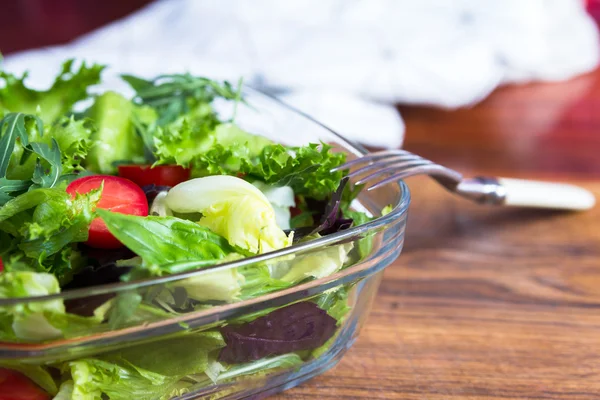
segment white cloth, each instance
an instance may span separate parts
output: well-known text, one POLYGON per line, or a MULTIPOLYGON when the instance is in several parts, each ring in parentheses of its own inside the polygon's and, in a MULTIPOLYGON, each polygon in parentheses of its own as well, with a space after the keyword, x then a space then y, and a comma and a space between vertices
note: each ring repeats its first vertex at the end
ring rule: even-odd
POLYGON ((252 86, 277 94, 296 107, 314 116, 347 137, 375 146, 396 147, 402 144, 404 125, 391 103, 429 104, 449 108, 471 105, 481 100, 501 83, 540 80, 563 80, 595 68, 600 57, 596 24, 585 12, 583 0, 221 0, 162 0, 64 46, 28 51, 5 58, 5 69, 16 72, 31 69, 31 83, 39 85, 49 82, 62 60, 73 57, 110 64, 113 73, 107 85, 114 88, 116 72, 127 72, 149 77, 162 73, 187 71, 216 78, 237 79, 240 75, 252 86))

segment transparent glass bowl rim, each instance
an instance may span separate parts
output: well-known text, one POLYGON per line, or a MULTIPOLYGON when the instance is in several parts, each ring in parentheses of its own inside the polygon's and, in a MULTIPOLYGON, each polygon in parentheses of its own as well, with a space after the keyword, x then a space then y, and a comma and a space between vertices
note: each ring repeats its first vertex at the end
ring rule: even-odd
MULTIPOLYGON (((385 215, 376 218, 364 224, 310 241, 296 244, 279 250, 194 270, 168 275, 129 282, 118 282, 71 290, 49 295, 0 299, 0 307, 11 306, 28 302, 37 302, 55 300, 64 300, 108 294, 173 282, 210 273, 241 267, 278 258, 283 256, 315 250, 358 236, 361 236, 393 223, 407 212, 410 201, 410 192, 407 185, 403 181, 399 181, 400 197, 397 204, 393 205, 392 211, 385 215)), ((339 134, 308 115, 274 97, 246 85, 244 89, 245 94, 250 92, 252 96, 266 98, 276 106, 286 109, 290 112, 297 114, 326 130, 336 137, 337 141, 343 144, 346 149, 353 150, 355 155, 362 156, 368 152, 364 147, 348 140, 339 134)), ((182 265, 182 262, 177 262, 176 265, 182 265)))

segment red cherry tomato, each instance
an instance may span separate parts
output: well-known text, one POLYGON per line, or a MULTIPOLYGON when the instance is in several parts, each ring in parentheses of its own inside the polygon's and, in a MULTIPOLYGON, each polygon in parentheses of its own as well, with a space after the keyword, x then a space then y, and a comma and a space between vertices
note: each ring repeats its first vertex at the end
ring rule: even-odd
POLYGON ((3 272, 4 268, 3 262, 1 257, 0 259, 0 272, 3 272))
POLYGON ((16 371, 4 368, 0 368, 0 400, 49 400, 51 396, 22 374, 16 371))
MULTIPOLYGON (((78 193, 83 194, 100 187, 104 181, 102 194, 97 207, 119 213, 133 215, 144 216, 148 216, 148 205, 145 194, 138 185, 127 179, 119 177, 104 175, 96 175, 79 178, 72 182, 67 188, 66 191, 74 197, 78 193)), ((104 222, 98 217, 92 221, 89 230, 89 237, 86 243, 91 247, 107 249, 112 249, 122 247, 122 245, 109 231, 104 222)))
POLYGON ((142 187, 144 186, 153 184, 159 186, 173 186, 190 179, 190 169, 175 165, 161 165, 152 167, 148 165, 119 165, 118 170, 119 176, 126 178, 132 181, 142 187))

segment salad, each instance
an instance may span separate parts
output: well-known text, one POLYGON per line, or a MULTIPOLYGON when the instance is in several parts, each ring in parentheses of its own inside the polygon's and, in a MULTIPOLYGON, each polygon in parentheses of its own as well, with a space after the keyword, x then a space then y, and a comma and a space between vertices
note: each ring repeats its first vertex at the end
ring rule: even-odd
MULTIPOLYGON (((245 102, 240 86, 185 74, 163 75, 151 80, 122 74, 134 93, 131 98, 112 91, 92 94, 90 88, 100 83, 104 66, 67 61, 49 89, 42 91, 27 88, 25 79, 0 70, 0 299, 50 295, 109 283, 132 282, 196 270, 277 250, 365 223, 371 217, 350 207, 360 189, 349 185, 344 171, 330 172, 346 159, 324 142, 293 148, 241 129, 235 122, 235 107, 245 102), (229 102, 233 107, 230 116, 217 112, 216 102, 229 102)), ((96 355, 39 364, 0 359, 0 400, 17 393, 19 399, 171 399, 197 388, 296 366, 327 351, 350 308, 347 298, 350 286, 339 287, 303 301, 253 313, 200 329, 183 326, 177 335, 96 355)), ((276 264, 261 263, 210 272, 144 292, 131 290, 89 301, 59 299, 0 306, 0 342, 41 343, 112 330, 256 297, 335 273, 370 253, 371 240, 367 237, 310 254, 291 256, 276 264)))

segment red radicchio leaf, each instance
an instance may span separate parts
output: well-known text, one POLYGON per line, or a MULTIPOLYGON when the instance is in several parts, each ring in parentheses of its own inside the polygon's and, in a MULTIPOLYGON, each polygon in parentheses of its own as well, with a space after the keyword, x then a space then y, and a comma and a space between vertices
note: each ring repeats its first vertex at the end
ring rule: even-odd
POLYGON ((219 356, 219 360, 231 364, 248 362, 270 356, 285 354, 296 351, 314 349, 319 347, 332 337, 336 328, 336 320, 312 302, 300 302, 274 311, 251 322, 241 325, 223 327, 221 331, 227 345, 222 350, 219 356))

